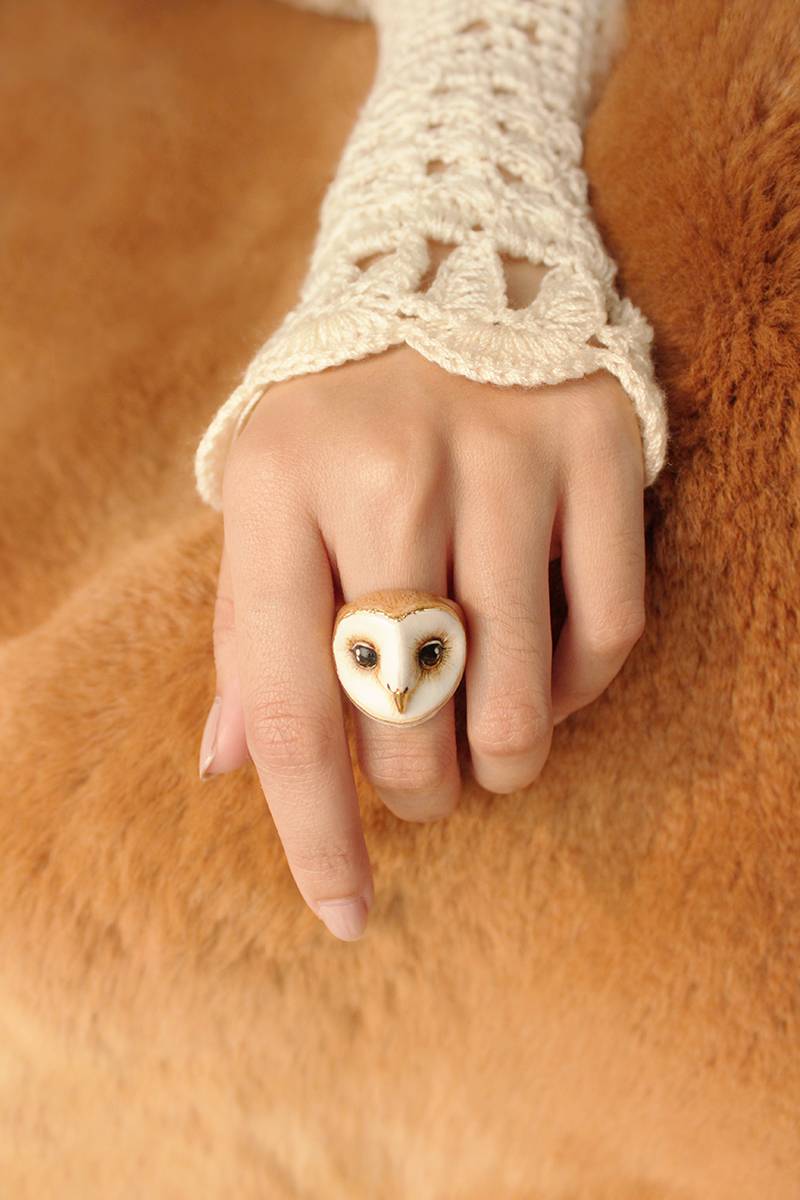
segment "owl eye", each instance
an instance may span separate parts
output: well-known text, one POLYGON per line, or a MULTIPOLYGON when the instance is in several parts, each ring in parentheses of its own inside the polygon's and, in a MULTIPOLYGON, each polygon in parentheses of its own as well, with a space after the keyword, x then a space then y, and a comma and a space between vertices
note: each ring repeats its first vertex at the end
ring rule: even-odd
POLYGON ((357 664, 366 669, 372 669, 377 665, 378 659, 378 654, 374 647, 366 643, 357 643, 351 647, 351 652, 357 664))
POLYGON ((432 639, 423 645, 419 650, 417 655, 420 666, 426 669, 431 669, 437 666, 441 660, 444 650, 443 643, 438 639, 432 639))

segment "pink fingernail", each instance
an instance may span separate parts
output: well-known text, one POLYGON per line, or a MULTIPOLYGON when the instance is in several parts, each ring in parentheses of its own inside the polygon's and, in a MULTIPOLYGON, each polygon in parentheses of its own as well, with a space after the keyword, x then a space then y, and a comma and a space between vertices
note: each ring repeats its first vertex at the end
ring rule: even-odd
POLYGON ((368 911, 365 901, 362 897, 334 901, 318 902, 317 907, 318 914, 332 934, 341 940, 350 941, 356 940, 362 936, 366 927, 368 911))
POLYGON ((199 776, 201 780, 207 779, 215 758, 216 752, 217 736, 222 700, 221 696, 216 696, 207 717, 202 736, 199 759, 199 776))

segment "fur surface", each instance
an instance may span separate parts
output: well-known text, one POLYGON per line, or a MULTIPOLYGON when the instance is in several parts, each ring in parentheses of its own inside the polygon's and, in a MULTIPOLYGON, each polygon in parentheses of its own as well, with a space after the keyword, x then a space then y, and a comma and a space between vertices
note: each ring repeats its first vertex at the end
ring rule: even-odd
POLYGON ((295 299, 322 195, 375 63, 371 29, 251 0, 231 4, 5 0, 0 150, 5 169, 0 337, 4 384, 0 421, 2 621, 0 741, 0 1180, 8 1198, 322 1200, 796 1200, 800 1189, 798 807, 800 755, 797 540, 800 446, 800 41, 794 0, 635 0, 628 41, 592 118, 586 160, 598 219, 626 291, 655 324, 659 371, 670 395, 674 465, 648 494, 648 629, 607 694, 557 728, 545 772, 530 790, 498 799, 469 784, 460 811, 445 823, 423 827, 398 822, 359 781, 378 900, 362 943, 336 943, 300 902, 252 770, 201 785, 195 772, 200 729, 213 693, 210 630, 221 521, 193 495, 191 457, 201 431, 257 344, 295 299))

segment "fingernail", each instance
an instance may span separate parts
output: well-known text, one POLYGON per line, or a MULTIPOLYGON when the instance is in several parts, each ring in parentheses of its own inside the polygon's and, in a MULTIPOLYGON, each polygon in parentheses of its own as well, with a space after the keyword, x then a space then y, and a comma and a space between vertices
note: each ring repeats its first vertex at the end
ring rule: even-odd
POLYGON ((366 927, 368 911, 366 903, 362 897, 336 901, 318 902, 317 907, 318 914, 332 934, 341 940, 350 941, 356 940, 362 936, 366 927))
POLYGON ((208 776, 215 758, 218 727, 222 700, 221 696, 216 696, 213 702, 206 720, 201 741, 199 760, 199 778, 204 781, 208 776))

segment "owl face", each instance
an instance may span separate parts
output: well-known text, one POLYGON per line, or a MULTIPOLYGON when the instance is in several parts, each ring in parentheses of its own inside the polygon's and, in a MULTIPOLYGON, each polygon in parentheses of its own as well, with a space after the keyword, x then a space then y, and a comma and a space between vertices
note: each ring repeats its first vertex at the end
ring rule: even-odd
POLYGON ((463 675, 466 656, 466 635, 454 606, 430 602, 405 609, 403 604, 367 604, 362 599, 357 605, 345 606, 338 617, 334 632, 333 649, 337 673, 344 690, 355 705, 373 718, 397 725, 412 725, 428 719, 453 696, 463 675))

